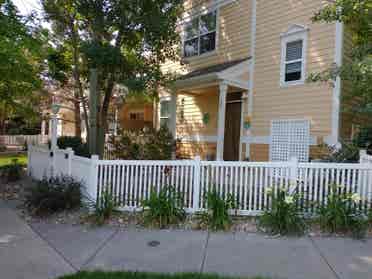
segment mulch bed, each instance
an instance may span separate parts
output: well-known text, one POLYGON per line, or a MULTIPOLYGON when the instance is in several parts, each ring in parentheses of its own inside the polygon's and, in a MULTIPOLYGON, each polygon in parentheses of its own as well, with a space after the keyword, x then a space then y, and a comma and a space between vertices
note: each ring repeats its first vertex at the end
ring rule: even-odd
MULTIPOLYGON (((83 225, 90 226, 96 226, 92 216, 87 209, 82 208, 82 209, 71 211, 66 211, 45 217, 32 216, 29 211, 23 205, 17 206, 18 214, 28 223, 42 222, 58 224, 83 225)), ((144 224, 143 215, 142 213, 124 212, 115 212, 111 218, 103 225, 110 227, 117 227, 125 229, 137 229, 150 228, 144 224)), ((0 181, 0 199, 20 202, 22 204, 24 200, 25 189, 34 183, 28 178, 26 177, 18 182, 8 183, 4 183, 4 181, 0 181)), ((232 232, 259 233, 265 233, 257 229, 257 225, 258 219, 253 217, 243 217, 233 216, 231 228, 228 230, 232 232)), ((206 230, 206 228, 201 226, 196 215, 187 215, 185 221, 176 225, 171 226, 166 229, 170 230, 206 230)), ((322 232, 317 224, 312 224, 307 234, 313 237, 346 237, 349 235, 341 234, 331 234, 322 232)), ((372 237, 372 225, 367 234, 368 238, 372 237)))

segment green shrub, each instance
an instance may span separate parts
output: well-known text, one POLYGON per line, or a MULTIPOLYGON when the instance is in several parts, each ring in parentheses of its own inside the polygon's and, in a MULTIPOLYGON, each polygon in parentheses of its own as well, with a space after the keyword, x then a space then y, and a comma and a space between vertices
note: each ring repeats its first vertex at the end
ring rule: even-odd
POLYGON ((108 220, 109 220, 115 211, 117 204, 113 196, 109 190, 104 190, 97 203, 95 203, 95 210, 94 215, 95 223, 98 225, 102 225, 108 220))
POLYGON ((165 186, 158 192, 153 188, 148 199, 147 199, 142 202, 144 213, 144 220, 146 224, 156 225, 161 228, 163 228, 171 224, 175 224, 184 220, 186 216, 186 214, 183 208, 183 195, 176 191, 175 187, 169 186, 165 186))
POLYGON ((25 205, 33 214, 40 215, 46 215, 51 214, 65 210, 70 210, 79 208, 81 205, 81 200, 82 196, 81 192, 82 188, 82 184, 70 177, 66 176, 62 176, 48 179, 45 178, 37 183, 29 189, 26 195, 25 205))
POLYGON ((58 138, 57 143, 58 148, 62 149, 71 148, 72 148, 77 156, 85 157, 89 158, 90 156, 89 147, 87 143, 83 143, 80 137, 63 136, 58 138))
POLYGON ((4 145, 0 143, 0 152, 5 152, 7 149, 8 148, 4 145))
POLYGON ((206 226, 210 229, 215 230, 227 230, 231 225, 232 221, 230 216, 229 211, 236 208, 236 204, 234 200, 232 195, 228 194, 225 200, 218 192, 214 186, 213 189, 207 192, 204 197, 204 201, 206 202, 207 207, 207 211, 200 213, 200 224, 206 226))
POLYGON ((114 156, 119 159, 134 160, 167 160, 171 159, 173 150, 175 145, 172 135, 166 127, 162 127, 158 130, 152 129, 145 129, 142 131, 121 131, 119 136, 110 138, 110 142, 113 148, 114 156))
POLYGON ((13 160, 12 158, 11 164, 7 165, 4 166, 0 168, 0 172, 2 177, 6 179, 6 181, 10 182, 14 182, 20 180, 22 176, 23 170, 23 165, 21 165, 18 161, 18 159, 14 158, 13 160))
POLYGON ((62 136, 58 138, 57 143, 58 148, 62 149, 71 148, 74 150, 79 147, 82 143, 82 139, 79 137, 66 136, 62 136))
POLYGON ((303 235, 306 227, 305 220, 299 206, 299 201, 300 197, 297 193, 291 194, 287 189, 278 187, 276 190, 269 188, 266 189, 267 194, 271 199, 271 208, 264 211, 263 215, 259 219, 259 227, 263 228, 267 232, 271 234, 290 235, 303 235))
POLYGON ((90 158, 91 155, 89 149, 89 145, 87 143, 83 143, 77 147, 74 149, 73 149, 75 153, 75 155, 83 157, 90 158))
POLYGON ((359 238, 363 237, 368 226, 368 217, 359 208, 358 204, 360 200, 360 196, 358 194, 346 193, 343 187, 335 185, 330 185, 330 191, 324 204, 318 205, 317 210, 320 225, 322 230, 332 233, 342 232, 343 233, 351 232, 354 237, 359 238))

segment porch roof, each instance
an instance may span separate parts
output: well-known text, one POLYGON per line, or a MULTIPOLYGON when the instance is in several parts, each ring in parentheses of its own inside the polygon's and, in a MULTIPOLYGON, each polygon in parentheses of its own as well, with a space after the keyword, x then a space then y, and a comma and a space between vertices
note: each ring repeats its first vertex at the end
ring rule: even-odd
POLYGON ((243 81, 239 79, 238 75, 249 71, 248 65, 250 64, 250 57, 241 59, 213 65, 192 71, 178 78, 175 84, 176 89, 182 89, 197 85, 201 85, 213 82, 224 81, 233 85, 240 88, 247 89, 247 85, 243 81))

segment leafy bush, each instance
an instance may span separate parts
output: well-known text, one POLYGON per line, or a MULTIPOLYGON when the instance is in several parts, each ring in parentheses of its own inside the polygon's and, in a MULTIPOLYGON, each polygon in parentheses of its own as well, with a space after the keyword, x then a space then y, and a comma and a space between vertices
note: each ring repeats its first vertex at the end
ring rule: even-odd
POLYGON ((46 215, 66 210, 70 210, 78 208, 81 206, 81 202, 82 194, 81 195, 82 184, 67 176, 58 177, 47 179, 45 178, 41 181, 37 182, 37 184, 31 187, 26 195, 26 199, 25 204, 32 213, 38 215, 46 215))
POLYGON ((183 208, 183 195, 176 191, 175 187, 169 186, 165 186, 157 193, 156 189, 152 188, 149 198, 143 201, 142 203, 144 211, 144 219, 145 223, 153 225, 157 225, 158 227, 163 228, 171 224, 177 224, 175 223, 185 220, 186 214, 183 208))
POLYGON ((58 148, 62 149, 71 148, 75 151, 75 155, 83 157, 90 157, 89 147, 87 143, 83 143, 80 137, 63 136, 58 138, 57 143, 58 148))
POLYGON ((326 201, 324 204, 318 205, 317 209, 319 217, 319 222, 322 230, 332 233, 342 232, 343 233, 351 232, 354 237, 359 238, 363 237, 368 226, 368 217, 359 209, 358 204, 360 200, 360 196, 358 194, 346 193, 343 186, 332 185, 326 201))
POLYGON ((259 226, 265 229, 265 231, 272 234, 289 235, 300 235, 304 234, 306 226, 305 224, 305 220, 302 214, 299 205, 299 201, 300 197, 297 193, 291 194, 288 189, 278 187, 276 190, 269 188, 266 189, 267 194, 271 199, 271 209, 265 210, 263 214, 259 219, 259 226))
POLYGON ((83 143, 77 147, 74 149, 73 149, 75 153, 75 155, 83 157, 90 158, 91 154, 90 155, 89 147, 87 143, 83 143))
POLYGON ((82 143, 82 139, 79 137, 66 136, 62 136, 58 138, 57 143, 58 148, 62 149, 71 148, 74 150, 79 147, 82 143))
POLYGON ((158 130, 152 129, 145 129, 142 131, 122 131, 119 136, 110 138, 111 143, 115 157, 119 159, 134 160, 167 160, 171 159, 174 143, 173 136, 166 127, 162 127, 158 130))
POLYGON ((363 127, 360 130, 356 136, 353 141, 357 146, 363 149, 367 149, 371 154, 372 152, 372 127, 370 124, 369 126, 363 127))
POLYGON ((207 192, 204 197, 207 207, 207 211, 200 213, 200 221, 201 225, 205 225, 209 228, 213 230, 227 230, 231 225, 232 221, 229 212, 229 210, 236 208, 236 205, 232 195, 227 195, 225 200, 218 192, 214 186, 213 189, 207 192))
POLYGON ((5 152, 7 149, 8 148, 4 145, 0 143, 0 152, 5 152))
POLYGON ((318 159, 320 159, 327 162, 342 163, 357 163, 359 160, 359 148, 356 144, 352 143, 342 142, 341 148, 338 149, 338 148, 324 144, 318 146, 318 150, 321 150, 320 154, 318 154, 318 159))
POLYGON ((20 180, 22 175, 23 169, 23 165, 19 164, 18 159, 14 158, 13 160, 12 158, 11 164, 1 167, 0 170, 1 176, 5 178, 8 182, 12 182, 20 180))
POLYGON ((109 220, 114 212, 117 205, 113 196, 109 190, 105 190, 100 197, 98 202, 95 205, 95 214, 94 212, 95 221, 98 225, 102 225, 108 220, 109 220))

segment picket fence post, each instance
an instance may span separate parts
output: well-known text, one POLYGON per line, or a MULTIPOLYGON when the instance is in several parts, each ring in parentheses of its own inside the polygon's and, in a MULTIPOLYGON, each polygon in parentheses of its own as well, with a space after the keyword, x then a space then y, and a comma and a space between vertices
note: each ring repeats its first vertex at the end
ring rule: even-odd
POLYGON ((31 176, 32 172, 31 174, 32 158, 32 145, 30 144, 28 144, 27 151, 28 164, 27 165, 27 175, 30 176, 31 176))
POLYGON ((98 182, 98 165, 99 159, 98 155, 92 155, 90 161, 91 165, 90 166, 89 180, 87 186, 87 191, 90 198, 93 202, 97 202, 97 198, 98 190, 97 192, 98 182))
POLYGON ((72 174, 72 161, 74 154, 74 153, 73 149, 69 147, 69 148, 66 149, 67 154, 68 158, 67 157, 68 161, 68 174, 66 175, 71 176, 72 174))
POLYGON ((194 188, 193 195, 193 211, 196 212, 199 210, 200 198, 200 186, 201 178, 200 180, 201 170, 201 160, 200 156, 196 156, 194 160, 194 169, 193 184, 194 188))
POLYGON ((359 155, 360 159, 359 162, 361 163, 365 163, 365 159, 367 155, 367 151, 365 150, 360 150, 359 155))
POLYGON ((298 162, 299 164, 297 157, 291 157, 290 162, 290 175, 289 180, 290 178, 290 184, 289 189, 290 193, 294 193, 297 187, 298 166, 298 162))

